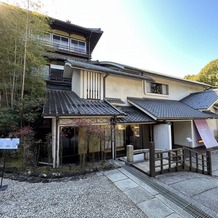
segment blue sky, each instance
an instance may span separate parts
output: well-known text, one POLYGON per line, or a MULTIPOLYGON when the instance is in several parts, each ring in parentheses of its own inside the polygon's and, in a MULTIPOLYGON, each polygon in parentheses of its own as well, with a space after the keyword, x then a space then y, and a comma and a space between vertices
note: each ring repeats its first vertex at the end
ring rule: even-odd
POLYGON ((108 61, 112 61, 165 74, 181 77, 188 74, 196 74, 208 63, 213 60, 218 58, 218 0, 44 0, 42 11, 48 15, 63 20, 69 20, 73 23, 81 26, 95 28, 101 28, 104 32, 92 55, 92 60, 108 61))

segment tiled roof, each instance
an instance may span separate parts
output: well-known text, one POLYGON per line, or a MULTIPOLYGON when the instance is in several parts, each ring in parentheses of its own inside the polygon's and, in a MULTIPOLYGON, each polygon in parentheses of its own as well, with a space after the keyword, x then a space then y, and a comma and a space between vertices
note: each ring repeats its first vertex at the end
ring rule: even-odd
POLYGON ((71 59, 67 60, 67 63, 71 65, 72 67, 84 69, 92 70, 100 72, 108 73, 117 75, 129 77, 134 78, 146 80, 153 81, 150 77, 139 75, 133 73, 129 73, 118 70, 117 70, 102 66, 99 66, 99 65, 86 62, 73 60, 74 59, 71 59))
POLYGON ((47 92, 46 99, 46 103, 44 104, 43 111, 43 116, 109 116, 124 115, 123 113, 108 103, 102 100, 90 100, 82 99, 72 91, 54 90, 48 90, 47 92))
POLYGON ((149 115, 153 118, 157 120, 166 120, 181 119, 179 120, 187 119, 208 118, 212 118, 213 116, 214 115, 204 113, 194 109, 183 103, 178 101, 172 100, 155 99, 147 98, 130 98, 129 96, 128 101, 129 103, 135 106, 149 115))
POLYGON ((51 25, 52 29, 56 29, 57 28, 61 30, 65 30, 70 33, 70 32, 72 33, 74 32, 80 35, 80 34, 85 35, 88 39, 89 37, 89 46, 90 52, 93 52, 94 49, 97 44, 103 33, 103 31, 99 28, 88 28, 76 25, 71 23, 56 19, 52 18, 52 21, 50 25, 51 25))
POLYGON ((107 100, 108 102, 114 104, 112 103, 117 104, 124 104, 126 103, 119 98, 105 98, 106 102, 107 100))
POLYGON ((218 99, 218 95, 213 91, 205 91, 203 92, 193 93, 186 97, 181 100, 181 102, 186 104, 191 107, 195 109, 202 110, 206 110, 214 104, 215 104, 218 99))
POLYGON ((143 112, 136 108, 137 107, 131 106, 123 106, 121 107, 116 107, 120 110, 123 111, 126 115, 125 117, 116 119, 117 123, 149 123, 154 122, 154 120, 143 112))
POLYGON ((201 82, 185 79, 178 77, 157 72, 145 69, 141 69, 127 65, 119 63, 112 62, 106 61, 102 61, 98 63, 100 64, 110 66, 114 66, 116 65, 123 69, 123 71, 129 71, 141 73, 141 75, 145 75, 149 77, 151 76, 153 79, 153 76, 157 76, 157 77, 170 79, 176 81, 182 82, 184 83, 188 83, 194 85, 198 85, 202 86, 206 88, 210 88, 214 86, 207 84, 201 82))

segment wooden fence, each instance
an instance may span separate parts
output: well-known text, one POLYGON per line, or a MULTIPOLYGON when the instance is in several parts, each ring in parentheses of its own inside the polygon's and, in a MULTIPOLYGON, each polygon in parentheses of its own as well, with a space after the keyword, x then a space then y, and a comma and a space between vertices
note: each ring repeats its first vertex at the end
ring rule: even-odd
POLYGON ((212 171, 211 150, 205 150, 205 153, 200 153, 192 149, 185 147, 170 150, 160 151, 155 149, 154 143, 151 142, 148 150, 147 149, 132 150, 131 146, 127 147, 127 162, 132 162, 133 160, 132 155, 143 153, 145 161, 149 161, 149 175, 154 178, 156 175, 161 174, 168 172, 179 171, 184 171, 184 170, 210 175, 212 175, 212 171))

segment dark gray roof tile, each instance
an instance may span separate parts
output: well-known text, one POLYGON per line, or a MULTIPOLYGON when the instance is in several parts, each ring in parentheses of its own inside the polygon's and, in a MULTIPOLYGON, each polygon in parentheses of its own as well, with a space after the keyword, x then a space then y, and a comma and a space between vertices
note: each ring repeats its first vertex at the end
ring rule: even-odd
POLYGON ((128 101, 129 103, 135 106, 151 116, 155 119, 160 120, 187 119, 207 118, 211 118, 214 116, 213 115, 200 112, 200 111, 194 109, 183 103, 179 101, 171 100, 156 99, 146 98, 130 98, 129 96, 128 101))
POLYGON ((122 106, 117 108, 122 111, 127 115, 125 117, 117 119, 117 123, 151 123, 155 121, 150 117, 135 107, 133 106, 122 106))
POLYGON ((69 64, 73 67, 80 68, 84 69, 97 71, 99 72, 108 73, 112 74, 117 75, 128 77, 140 79, 152 81, 154 80, 149 77, 140 75, 138 75, 133 73, 129 73, 118 70, 112 69, 108 67, 101 66, 99 65, 86 62, 78 61, 71 59, 70 59, 66 62, 69 64))
POLYGON ((102 100, 92 100, 82 99, 72 91, 54 90, 48 90, 47 92, 46 99, 46 103, 44 104, 43 111, 43 116, 111 116, 124 115, 124 113, 123 113, 107 102, 102 100))
POLYGON ((215 104, 218 99, 218 97, 215 91, 205 91, 203 92, 193 93, 186 97, 181 100, 181 102, 195 109, 202 110, 206 110, 212 106, 214 104, 215 104))
POLYGON ((106 98, 104 99, 110 103, 115 104, 124 104, 126 103, 119 98, 106 98))

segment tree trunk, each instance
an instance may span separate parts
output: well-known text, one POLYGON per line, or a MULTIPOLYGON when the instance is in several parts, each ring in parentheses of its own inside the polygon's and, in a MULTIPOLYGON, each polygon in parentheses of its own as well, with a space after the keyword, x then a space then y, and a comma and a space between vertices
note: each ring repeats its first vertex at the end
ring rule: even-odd
POLYGON ((24 53, 23 68, 22 80, 21 91, 21 101, 23 101, 24 93, 25 84, 26 68, 26 64, 27 48, 28 37, 29 21, 29 0, 28 1, 27 12, 26 17, 26 21, 25 36, 24 49, 24 53))
POLYGON ((11 95, 11 107, 13 110, 14 106, 14 98, 15 84, 16 70, 15 65, 16 67, 16 61, 17 63, 16 59, 17 51, 17 44, 15 39, 14 57, 14 67, 12 80, 11 95))

